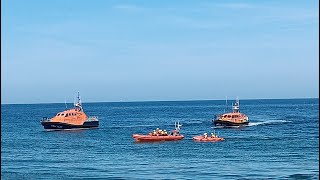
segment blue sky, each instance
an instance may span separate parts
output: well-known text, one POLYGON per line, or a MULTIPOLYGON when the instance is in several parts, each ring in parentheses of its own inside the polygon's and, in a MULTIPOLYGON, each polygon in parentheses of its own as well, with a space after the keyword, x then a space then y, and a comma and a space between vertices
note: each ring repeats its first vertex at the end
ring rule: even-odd
POLYGON ((223 99, 227 96, 231 99, 237 96, 241 99, 294 98, 319 97, 319 4, 317 0, 281 1, 231 1, 194 0, 179 1, 175 0, 153 1, 144 0, 136 1, 107 1, 55 0, 51 1, 33 0, 2 0, 1 8, 1 103, 37 103, 64 102, 65 98, 71 103, 78 90, 85 102, 132 101, 172 100, 198 100, 223 99))

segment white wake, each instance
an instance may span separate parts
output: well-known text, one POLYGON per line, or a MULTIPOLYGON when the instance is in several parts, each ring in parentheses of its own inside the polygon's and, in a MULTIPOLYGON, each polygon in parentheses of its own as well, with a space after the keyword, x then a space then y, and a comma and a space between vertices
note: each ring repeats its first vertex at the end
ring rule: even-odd
POLYGON ((256 122, 249 122, 249 124, 245 126, 255 126, 262 125, 275 124, 279 124, 292 122, 293 121, 283 120, 266 120, 268 121, 256 122))

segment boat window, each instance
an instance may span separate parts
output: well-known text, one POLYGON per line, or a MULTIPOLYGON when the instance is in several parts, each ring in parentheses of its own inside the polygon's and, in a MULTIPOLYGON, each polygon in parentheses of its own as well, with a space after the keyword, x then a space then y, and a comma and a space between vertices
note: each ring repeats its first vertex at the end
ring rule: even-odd
POLYGON ((59 116, 61 114, 59 113, 55 116, 59 116))
POLYGON ((235 118, 234 114, 233 116, 232 114, 232 118, 235 118))
POLYGON ((232 117, 230 116, 232 115, 228 115, 228 118, 232 117))
POLYGON ((61 114, 61 116, 64 116, 64 114, 61 114))

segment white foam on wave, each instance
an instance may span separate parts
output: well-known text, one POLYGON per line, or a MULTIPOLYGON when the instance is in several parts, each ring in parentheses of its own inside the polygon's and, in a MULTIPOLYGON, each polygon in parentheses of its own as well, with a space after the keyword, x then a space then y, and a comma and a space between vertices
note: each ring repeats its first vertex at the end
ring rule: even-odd
POLYGON ((221 129, 219 128, 223 129, 221 128, 227 128, 225 127, 230 128, 240 128, 244 126, 246 125, 241 126, 215 126, 210 128, 217 129, 221 129))
MULTIPOLYGON (((254 122, 249 122, 249 124, 247 125, 231 126, 226 126, 229 128, 235 128, 248 127, 253 126, 264 125, 277 124, 288 123, 293 121, 283 120, 266 120, 268 121, 254 122)), ((214 127, 210 127, 214 129, 225 128, 225 126, 212 126, 214 127)))
POLYGON ((249 124, 245 126, 255 126, 262 125, 273 124, 286 123, 291 122, 293 121, 283 120, 266 120, 268 121, 256 122, 249 122, 249 124))

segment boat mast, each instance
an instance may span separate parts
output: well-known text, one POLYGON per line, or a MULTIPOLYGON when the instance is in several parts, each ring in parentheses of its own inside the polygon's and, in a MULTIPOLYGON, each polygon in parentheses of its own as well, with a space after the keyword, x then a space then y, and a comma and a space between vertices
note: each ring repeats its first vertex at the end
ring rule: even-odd
POLYGON ((80 111, 84 111, 83 110, 80 97, 79 93, 78 91, 78 96, 77 97, 78 101, 75 105, 75 109, 80 111))
POLYGON ((233 113, 237 113, 240 112, 239 107, 239 100, 238 95, 235 103, 234 103, 232 107, 232 111, 233 113))

